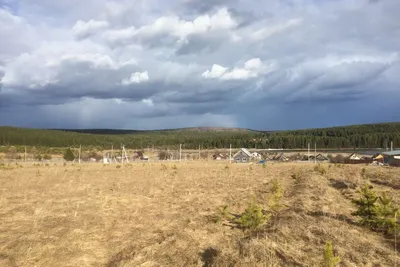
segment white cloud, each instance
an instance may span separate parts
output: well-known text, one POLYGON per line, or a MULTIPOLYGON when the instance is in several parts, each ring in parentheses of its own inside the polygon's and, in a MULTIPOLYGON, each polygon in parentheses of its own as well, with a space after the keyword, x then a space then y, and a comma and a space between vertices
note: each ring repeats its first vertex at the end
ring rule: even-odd
POLYGON ((74 34, 77 39, 83 39, 95 34, 101 30, 106 29, 109 25, 110 24, 106 21, 102 21, 90 20, 86 22, 81 20, 77 21, 72 30, 74 34))
POLYGON ((237 25, 226 8, 223 8, 211 15, 207 14, 198 17, 191 21, 181 19, 177 16, 166 16, 156 19, 153 23, 136 28, 137 27, 132 26, 122 29, 110 30, 104 33, 104 37, 108 42, 115 43, 123 43, 132 39, 136 39, 142 41, 158 36, 166 35, 174 37, 180 42, 184 42, 188 36, 221 30, 233 29, 237 25))
POLYGON ((255 58, 251 59, 246 62, 245 63, 244 68, 249 70, 256 69, 256 70, 261 68, 262 64, 261 60, 258 58, 255 58))
POLYGON ((201 75, 205 78, 219 78, 225 73, 228 68, 226 68, 222 66, 217 64, 213 64, 213 65, 210 72, 210 70, 207 70, 201 75))
POLYGON ((303 20, 299 18, 295 19, 291 19, 283 23, 278 24, 270 26, 266 26, 252 33, 251 38, 254 41, 260 41, 269 37, 273 35, 284 31, 290 28, 301 24, 303 20))
POLYGON ((137 31, 135 27, 133 26, 126 28, 123 29, 113 30, 106 31, 103 35, 103 39, 104 37, 108 42, 115 43, 123 42, 128 40, 135 36, 137 31))
POLYGON ((3 60, 10 61, 12 57, 17 56, 21 54, 32 50, 35 45, 39 42, 39 38, 32 27, 25 19, 18 16, 12 14, 11 12, 0 7, 0 61, 0 65, 3 60))
POLYGON ((149 80, 149 76, 147 71, 143 71, 145 72, 136 72, 131 75, 130 78, 122 80, 122 85, 138 84, 143 82, 147 82, 149 80))
POLYGON ((152 100, 153 99, 143 99, 142 102, 148 106, 154 106, 154 104, 152 100))
POLYGON ((202 77, 207 79, 211 79, 232 80, 244 80, 257 77, 263 70, 263 64, 259 58, 254 58, 245 62, 245 63, 243 68, 234 68, 230 71, 226 71, 229 69, 216 64, 214 64, 211 69, 206 71, 202 73, 202 77))
POLYGON ((27 86, 27 88, 37 88, 46 86, 52 84, 57 84, 75 76, 84 77, 87 73, 105 70, 117 70, 125 66, 135 64, 134 60, 126 61, 119 61, 113 56, 111 51, 101 46, 94 43, 62 42, 55 42, 51 43, 44 43, 41 47, 30 53, 25 53, 16 57, 4 67, 5 71, 5 75, 3 83, 8 86, 27 86))

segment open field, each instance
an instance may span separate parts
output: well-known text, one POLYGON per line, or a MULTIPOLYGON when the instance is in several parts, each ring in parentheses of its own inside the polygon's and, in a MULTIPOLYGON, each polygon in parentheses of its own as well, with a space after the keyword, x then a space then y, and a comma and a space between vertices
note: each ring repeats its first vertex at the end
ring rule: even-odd
POLYGON ((324 244, 331 239, 336 253, 342 260, 339 266, 394 266, 400 259, 393 239, 358 225, 356 217, 350 214, 357 209, 350 199, 358 198, 357 187, 369 181, 377 192, 387 191, 398 205, 400 201, 400 168, 388 168, 354 165, 323 165, 326 175, 313 170, 314 164, 278 163, 268 163, 264 169, 261 165, 235 164, 196 161, 180 163, 138 163, 121 166, 95 164, 34 166, 28 163, 22 167, 14 165, 0 169, 0 266, 203 266, 322 266, 324 244), (233 217, 243 213, 249 202, 255 201, 267 209, 272 193, 273 179, 277 179, 283 190, 282 208, 266 225, 255 231, 244 231, 228 220, 217 216, 219 207, 226 205, 233 217))

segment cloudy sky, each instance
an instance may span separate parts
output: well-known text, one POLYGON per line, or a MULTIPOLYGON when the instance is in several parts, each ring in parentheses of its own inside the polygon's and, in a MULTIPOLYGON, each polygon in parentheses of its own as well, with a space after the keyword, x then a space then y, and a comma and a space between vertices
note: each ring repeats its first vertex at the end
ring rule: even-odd
POLYGON ((304 128, 400 120, 400 0, 98 0, 0 0, 0 125, 55 128, 96 128, 151 129, 204 126, 239 127, 269 130, 304 128))

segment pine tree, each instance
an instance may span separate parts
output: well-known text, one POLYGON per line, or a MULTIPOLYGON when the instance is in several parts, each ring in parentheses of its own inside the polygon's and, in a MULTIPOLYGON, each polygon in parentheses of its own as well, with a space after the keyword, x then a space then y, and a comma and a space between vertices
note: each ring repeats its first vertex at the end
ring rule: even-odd
POLYGON ((339 264, 341 260, 340 257, 336 256, 334 256, 334 253, 332 243, 331 241, 327 241, 324 250, 324 267, 334 267, 338 264, 339 264))
POLYGON ((364 225, 367 225, 372 226, 375 224, 377 215, 378 213, 376 203, 378 199, 376 195, 375 191, 371 190, 368 184, 366 184, 359 192, 361 195, 360 199, 352 201, 358 206, 358 210, 352 214, 362 217, 361 218, 360 223, 364 225))
POLYGON ((63 159, 64 157, 64 160, 68 161, 72 161, 76 158, 75 157, 71 149, 69 147, 64 154, 63 159))
POLYGON ((377 212, 376 225, 379 230, 382 230, 387 232, 392 233, 395 231, 398 226, 396 219, 396 214, 399 210, 398 208, 393 205, 392 198, 388 196, 387 195, 385 191, 382 196, 379 197, 378 202, 376 208, 377 212))
POLYGON ((253 230, 258 228, 263 225, 270 219, 270 215, 264 215, 261 207, 254 203, 250 203, 246 210, 245 211, 242 215, 237 221, 237 222, 241 227, 245 229, 249 229, 253 230))

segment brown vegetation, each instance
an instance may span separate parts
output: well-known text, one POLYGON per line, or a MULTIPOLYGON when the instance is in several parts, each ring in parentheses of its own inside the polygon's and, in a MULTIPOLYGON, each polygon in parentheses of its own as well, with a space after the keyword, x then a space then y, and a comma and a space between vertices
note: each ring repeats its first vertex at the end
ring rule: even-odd
POLYGON ((47 165, 2 165, 0 172, 1 193, 0 198, 0 266, 241 266, 324 266, 328 258, 342 266, 394 266, 398 255, 394 250, 394 238, 360 225, 359 218, 351 214, 357 209, 352 200, 359 198, 357 190, 367 182, 372 182, 373 188, 380 194, 386 190, 396 204, 400 202, 400 194, 395 188, 395 178, 400 177, 400 169, 353 165, 349 166, 322 164, 315 169, 313 164, 303 163, 271 163, 266 165, 230 164, 220 162, 156 163, 145 162, 121 165, 119 169, 114 165, 85 164, 47 165), (237 223, 248 212, 251 202, 263 209, 253 208, 263 220, 253 229, 244 231, 237 223))

